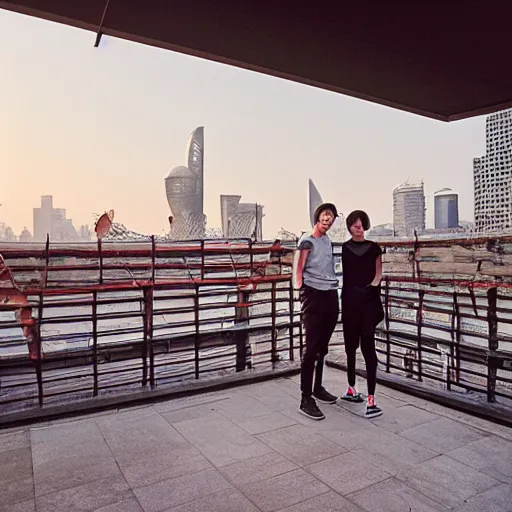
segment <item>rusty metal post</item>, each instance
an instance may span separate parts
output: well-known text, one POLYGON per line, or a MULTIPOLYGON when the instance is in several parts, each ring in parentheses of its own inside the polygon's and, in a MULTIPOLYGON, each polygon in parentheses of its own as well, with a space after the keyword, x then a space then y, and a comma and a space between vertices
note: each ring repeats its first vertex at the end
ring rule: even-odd
POLYGON ((151 287, 146 289, 146 317, 147 341, 149 352, 149 376, 150 384, 151 388, 154 388, 156 384, 155 377, 154 356, 153 333, 153 318, 154 312, 153 308, 154 290, 152 284, 151 287))
POLYGON ((155 385, 154 370, 154 349, 152 341, 153 331, 153 288, 150 286, 143 289, 143 337, 142 358, 142 368, 143 372, 142 377, 142 385, 146 387, 149 378, 150 385, 153 389, 155 385), (148 356, 149 358, 149 368, 148 365, 148 356))
POLYGON ((201 271, 200 277, 202 281, 205 277, 205 241, 203 240, 201 240, 201 268, 200 273, 201 271))
POLYGON ((156 276, 156 271, 155 267, 156 261, 156 246, 155 237, 153 234, 151 237, 151 283, 154 288, 156 276))
POLYGON ((93 396, 98 396, 98 357, 97 344, 98 340, 97 323, 97 291, 93 291, 92 316, 92 324, 93 346, 93 396))
POLYGON ((418 358, 418 381, 423 381, 422 372, 422 333, 423 314, 424 294, 425 294, 424 290, 419 290, 419 298, 417 316, 417 336, 418 358))
POLYGON ((274 367, 279 358, 277 351, 277 341, 276 318, 276 299, 277 301, 276 292, 276 283, 272 281, 271 296, 271 326, 272 330, 271 337, 271 360, 274 367))
POLYGON ((302 314, 300 314, 299 331, 299 352, 300 360, 302 361, 304 345, 304 338, 302 316, 302 314))
POLYGON ((390 352, 391 348, 390 339, 390 321, 389 317, 390 313, 389 300, 389 280, 387 276, 385 278, 385 298, 384 302, 385 314, 386 343, 386 373, 390 373, 390 352))
POLYGON ((36 352, 37 357, 35 362, 38 393, 38 398, 39 406, 42 407, 44 402, 43 392, 42 347, 42 341, 41 330, 44 305, 44 290, 46 289, 48 280, 49 254, 49 234, 47 234, 45 250, 45 266, 43 278, 43 290, 39 294, 38 314, 36 336, 35 342, 37 353, 36 352))
MULTIPOLYGON (((497 309, 497 288, 495 287, 489 289, 487 293, 488 303, 488 312, 487 316, 488 324, 488 351, 496 351, 499 347, 498 332, 497 309)), ((489 357, 487 359, 487 402, 496 402, 495 392, 496 388, 497 368, 496 363, 491 361, 489 357)))
POLYGON ((194 358, 195 374, 195 378, 199 380, 200 372, 199 358, 200 356, 200 329, 199 306, 199 287, 196 283, 195 288, 194 303, 194 314, 195 336, 195 340, 194 347, 195 353, 194 358))
POLYGON ((249 251, 249 255, 250 271, 250 275, 253 275, 254 269, 253 270, 254 261, 253 246, 253 242, 251 238, 248 243, 249 251))
POLYGON ((237 305, 235 309, 235 319, 234 342, 236 349, 236 372, 244 371, 246 369, 247 365, 249 342, 249 334, 247 329, 249 321, 249 309, 248 305, 249 301, 249 292, 246 290, 238 290, 237 305))
POLYGON ((290 361, 294 361, 294 325, 293 327, 294 319, 294 304, 295 306, 294 297, 294 293, 293 282, 290 278, 289 287, 289 357, 290 361))
POLYGON ((102 242, 100 238, 98 238, 97 244, 98 248, 99 268, 99 284, 103 284, 103 268, 102 247, 102 242))
POLYGON ((42 353, 41 330, 41 323, 43 315, 43 308, 44 294, 40 292, 39 297, 38 311, 37 326, 36 343, 35 343, 37 352, 36 353, 37 359, 36 357, 35 364, 36 373, 38 392, 38 402, 40 407, 42 407, 44 402, 43 397, 43 388, 42 365, 42 353))
POLYGON ((455 330, 455 380, 457 384, 460 380, 460 352, 461 330, 461 326, 460 307, 458 303, 458 296, 456 292, 454 292, 454 308, 456 317, 455 330))

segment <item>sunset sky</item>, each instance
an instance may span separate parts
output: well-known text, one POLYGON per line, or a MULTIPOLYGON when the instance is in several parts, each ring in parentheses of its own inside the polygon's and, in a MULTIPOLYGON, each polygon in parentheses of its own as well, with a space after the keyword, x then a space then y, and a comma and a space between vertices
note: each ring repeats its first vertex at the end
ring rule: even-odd
POLYGON ((185 146, 189 134, 196 126, 205 125, 205 209, 209 227, 220 227, 220 194, 240 194, 245 201, 264 204, 264 237, 273 237, 281 227, 296 232, 308 228, 307 183, 311 177, 325 200, 333 201, 345 215, 357 207, 368 211, 374 224, 392 221, 392 188, 406 180, 425 181, 428 213, 427 222, 432 226, 432 193, 447 186, 459 193, 460 219, 473 220, 472 158, 485 153, 485 117, 446 124, 288 81, 126 41, 103 37, 99 50, 93 47, 96 34, 0 10, 0 61, 2 65, 0 88, 0 220, 11 226, 18 235, 25 225, 32 232, 32 208, 38 206, 42 194, 52 194, 55 206, 65 208, 76 226, 93 223, 93 214, 115 209, 115 220, 138 232, 159 234, 168 228, 168 210, 163 179, 172 167, 185 164, 185 146))

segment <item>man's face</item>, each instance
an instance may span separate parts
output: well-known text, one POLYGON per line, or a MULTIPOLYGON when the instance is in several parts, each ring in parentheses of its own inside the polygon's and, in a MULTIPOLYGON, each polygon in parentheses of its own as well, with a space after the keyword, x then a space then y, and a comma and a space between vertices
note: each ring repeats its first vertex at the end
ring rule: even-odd
POLYGON ((317 224, 319 231, 323 234, 324 234, 329 230, 332 225, 334 221, 334 217, 333 213, 329 210, 324 210, 319 214, 319 219, 317 224))

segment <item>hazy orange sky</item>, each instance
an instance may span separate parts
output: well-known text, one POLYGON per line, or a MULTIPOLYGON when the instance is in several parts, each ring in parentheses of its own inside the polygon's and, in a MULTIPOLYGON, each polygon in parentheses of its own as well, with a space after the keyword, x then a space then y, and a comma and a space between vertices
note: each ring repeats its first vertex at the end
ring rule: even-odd
POLYGON ((439 188, 450 187, 459 193, 460 219, 473 220, 472 158, 485 153, 485 117, 446 124, 291 82, 187 56, 104 36, 99 49, 93 47, 96 34, 0 10, 0 61, 3 69, 0 84, 0 220, 10 225, 18 235, 25 225, 32 231, 32 208, 39 205, 42 194, 52 194, 55 206, 65 208, 76 226, 93 223, 93 215, 113 208, 118 221, 139 232, 158 233, 168 229, 168 210, 163 179, 172 167, 185 164, 185 145, 189 134, 196 126, 205 125, 205 209, 209 227, 220 227, 220 194, 241 194, 243 201, 264 204, 264 237, 273 237, 281 227, 297 232, 308 228, 307 180, 312 177, 324 199, 334 201, 345 215, 355 208, 367 209, 374 224, 392 221, 392 190, 399 182, 425 180, 429 225, 433 224, 432 195, 439 188))

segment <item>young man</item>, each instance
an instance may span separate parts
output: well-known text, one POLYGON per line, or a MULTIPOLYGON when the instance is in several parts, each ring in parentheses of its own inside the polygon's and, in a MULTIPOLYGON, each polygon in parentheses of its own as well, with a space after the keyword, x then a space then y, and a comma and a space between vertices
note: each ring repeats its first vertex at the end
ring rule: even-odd
POLYGON ((338 214, 335 206, 330 203, 324 203, 317 208, 314 215, 314 226, 312 234, 301 241, 298 248, 299 253, 295 273, 296 286, 300 289, 301 311, 305 334, 306 347, 303 356, 301 370, 301 386, 302 398, 299 411, 312 419, 319 420, 326 418, 316 404, 315 397, 319 402, 331 404, 337 402, 337 397, 326 391, 322 384, 324 358, 328 351, 328 344, 337 322, 339 313, 338 286, 338 280, 336 276, 331 242, 326 233, 330 228, 338 214))
POLYGON ((375 329, 378 323, 384 318, 384 314, 380 294, 380 284, 382 276, 382 250, 376 242, 365 240, 365 233, 370 227, 370 219, 364 211, 356 210, 349 215, 346 220, 347 227, 351 235, 351 239, 344 243, 342 249, 343 280, 342 297, 342 317, 345 349, 347 358, 347 365, 348 389, 342 399, 354 402, 363 402, 362 396, 355 390, 356 370, 356 352, 360 345, 366 363, 368 395, 365 416, 370 419, 381 415, 382 411, 375 403, 376 376, 378 363, 375 344, 375 329))

